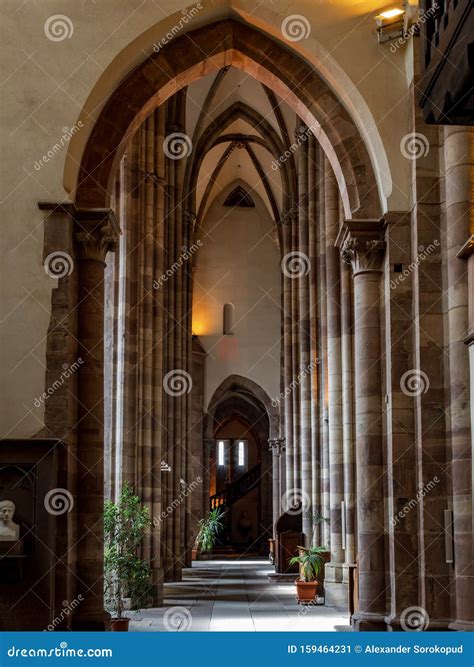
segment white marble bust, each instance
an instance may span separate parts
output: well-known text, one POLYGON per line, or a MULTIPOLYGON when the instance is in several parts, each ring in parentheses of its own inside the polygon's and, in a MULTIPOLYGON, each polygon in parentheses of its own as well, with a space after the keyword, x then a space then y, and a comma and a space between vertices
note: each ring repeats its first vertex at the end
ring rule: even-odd
POLYGON ((12 521, 15 511, 15 504, 10 500, 4 500, 0 502, 0 541, 18 541, 20 536, 20 526, 12 521))

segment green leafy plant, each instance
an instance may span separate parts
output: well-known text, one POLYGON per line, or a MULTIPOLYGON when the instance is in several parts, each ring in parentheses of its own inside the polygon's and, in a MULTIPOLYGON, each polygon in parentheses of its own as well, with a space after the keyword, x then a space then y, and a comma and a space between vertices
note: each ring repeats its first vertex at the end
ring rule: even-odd
POLYGON ((149 564, 137 555, 138 550, 146 531, 150 524, 150 520, 148 508, 142 507, 140 499, 134 492, 130 484, 126 483, 121 492, 118 502, 106 501, 104 508, 104 535, 105 539, 104 558, 105 590, 105 606, 115 618, 122 618, 123 612, 123 597, 132 597, 132 603, 143 602, 148 596, 150 589, 150 577, 151 573, 149 564))
POLYGON ((313 581, 318 578, 324 567, 325 560, 323 555, 327 553, 326 547, 318 546, 305 549, 301 554, 290 559, 290 565, 299 564, 300 566, 300 578, 304 581, 308 582, 313 581))
POLYGON ((208 516, 199 521, 199 531, 196 540, 196 545, 202 552, 212 551, 218 537, 224 527, 223 518, 223 513, 220 508, 215 508, 217 509, 210 510, 208 516))

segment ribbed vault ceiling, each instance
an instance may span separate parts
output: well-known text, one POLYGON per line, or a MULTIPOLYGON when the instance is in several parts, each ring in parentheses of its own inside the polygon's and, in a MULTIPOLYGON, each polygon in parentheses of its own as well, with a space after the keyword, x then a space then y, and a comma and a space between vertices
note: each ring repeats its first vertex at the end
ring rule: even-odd
POLYGON ((255 193, 262 199, 273 219, 278 219, 282 209, 284 184, 280 167, 275 167, 275 159, 293 143, 297 118, 289 106, 272 92, 243 71, 230 67, 203 78, 188 87, 186 109, 186 129, 193 142, 192 160, 199 164, 196 187, 196 209, 200 223, 215 199, 230 184, 235 181, 247 183, 249 194, 255 193))

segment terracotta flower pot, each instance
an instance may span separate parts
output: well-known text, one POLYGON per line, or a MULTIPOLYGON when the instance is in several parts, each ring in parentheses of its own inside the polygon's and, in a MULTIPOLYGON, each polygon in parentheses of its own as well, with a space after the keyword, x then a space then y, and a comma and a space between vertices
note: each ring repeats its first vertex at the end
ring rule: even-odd
POLYGON ((112 618, 110 621, 110 631, 117 632, 126 632, 129 630, 129 626, 130 618, 112 618))
POLYGON ((307 582, 297 578, 296 582, 297 594, 297 599, 298 603, 309 603, 315 600, 318 587, 318 581, 316 580, 307 582))

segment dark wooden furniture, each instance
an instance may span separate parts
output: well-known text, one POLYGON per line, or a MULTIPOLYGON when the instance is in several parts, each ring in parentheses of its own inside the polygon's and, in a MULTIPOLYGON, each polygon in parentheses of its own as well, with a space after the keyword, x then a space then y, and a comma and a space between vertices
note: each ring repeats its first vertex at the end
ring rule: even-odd
POLYGON ((298 546, 304 545, 304 536, 302 532, 302 518, 301 513, 282 513, 275 525, 275 572, 281 574, 298 573, 299 569, 297 564, 293 565, 289 565, 289 560, 294 556, 298 556, 298 546))

